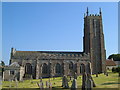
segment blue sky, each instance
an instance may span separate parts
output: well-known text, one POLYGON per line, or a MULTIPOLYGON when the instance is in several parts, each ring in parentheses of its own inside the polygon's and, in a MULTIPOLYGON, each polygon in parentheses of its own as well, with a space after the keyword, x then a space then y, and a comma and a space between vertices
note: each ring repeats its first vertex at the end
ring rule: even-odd
POLYGON ((31 2, 25 3, 26 2, 10 3, 5 3, 4 1, 2 8, 2 50, 3 54, 2 58, 5 62, 7 64, 9 63, 11 48, 12 47, 16 48, 17 50, 30 51, 47 51, 45 50, 54 51, 54 50, 61 51, 83 51, 83 36, 84 14, 86 11, 87 6, 89 8, 89 12, 90 14, 94 14, 99 13, 99 8, 101 7, 102 8, 103 20, 103 25, 105 41, 106 54, 108 56, 113 53, 117 53, 118 51, 118 10, 117 3, 109 2, 96 3, 90 2, 91 3, 85 2, 68 2, 64 3, 60 2, 59 3, 49 2, 45 3, 39 2, 40 3, 35 2, 31 2))

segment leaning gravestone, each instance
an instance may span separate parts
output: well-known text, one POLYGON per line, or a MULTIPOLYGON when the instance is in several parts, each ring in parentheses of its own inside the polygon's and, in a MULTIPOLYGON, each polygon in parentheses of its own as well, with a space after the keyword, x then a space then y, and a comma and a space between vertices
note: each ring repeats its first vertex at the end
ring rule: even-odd
POLYGON ((40 84, 37 82, 38 87, 40 88, 40 84))
POLYGON ((73 79, 72 86, 71 85, 71 90, 76 90, 77 88, 77 83, 76 79, 73 79))
POLYGON ((67 77, 64 75, 62 81, 62 87, 65 88, 69 88, 68 81, 67 77))

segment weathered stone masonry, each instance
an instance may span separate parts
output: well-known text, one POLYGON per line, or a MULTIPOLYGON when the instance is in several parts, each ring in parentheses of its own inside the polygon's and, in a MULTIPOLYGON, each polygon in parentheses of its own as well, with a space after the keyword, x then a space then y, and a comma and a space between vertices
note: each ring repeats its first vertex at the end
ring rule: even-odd
POLYGON ((84 71, 94 74, 99 73, 105 72, 106 70, 105 71, 106 64, 105 66, 106 52, 104 42, 104 38, 102 20, 102 15, 101 8, 98 15, 89 15, 88 8, 87 11, 85 15, 84 16, 84 32, 83 43, 84 45, 83 52, 69 52, 51 51, 19 51, 13 48, 12 47, 11 53, 10 64, 12 64, 17 62, 22 68, 21 70, 20 68, 20 80, 22 80, 24 78, 35 78, 37 79, 41 77, 48 77, 68 75, 73 75, 76 71, 77 75, 78 75, 82 74, 84 71), (85 70, 83 68, 85 65, 85 70))
POLYGON ((83 64, 88 65, 86 64, 90 63, 89 57, 89 53, 88 55, 84 53, 78 52, 64 52, 42 51, 16 51, 16 50, 12 48, 12 54, 11 52, 12 60, 11 58, 10 63, 18 62, 19 65, 25 68, 24 78, 26 74, 30 74, 34 77, 32 78, 37 78, 37 79, 41 77, 49 77, 49 75, 52 76, 60 76, 74 74, 72 73, 77 72, 78 75, 80 75, 81 69, 80 70, 81 64, 83 64))

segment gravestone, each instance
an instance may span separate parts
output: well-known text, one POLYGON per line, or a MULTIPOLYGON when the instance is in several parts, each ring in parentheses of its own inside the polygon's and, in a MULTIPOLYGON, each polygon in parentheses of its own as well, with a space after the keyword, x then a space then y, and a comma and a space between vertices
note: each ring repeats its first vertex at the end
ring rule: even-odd
POLYGON ((98 73, 97 72, 96 77, 98 77, 98 73))
POLYGON ((46 88, 49 88, 49 84, 47 80, 46 83, 46 88))
POLYGON ((93 88, 91 87, 96 87, 96 86, 91 75, 89 74, 83 73, 82 78, 82 90, 87 90, 85 89, 90 90, 93 88))
POLYGON ((71 90, 76 90, 77 88, 77 83, 76 79, 73 79, 72 86, 71 85, 71 90))
POLYGON ((40 89, 43 90, 44 89, 44 85, 43 82, 40 82, 40 89))
POLYGON ((30 79, 33 79, 32 75, 31 74, 30 79))
POLYGON ((104 75, 106 75, 106 71, 104 71, 104 75))
POLYGON ((54 77, 53 75, 53 79, 54 81, 54 77))
POLYGON ((96 85, 91 75, 89 74, 88 73, 88 78, 92 80, 93 84, 93 87, 96 87, 96 85))
POLYGON ((87 81, 87 87, 86 85, 87 90, 92 90, 93 86, 93 81, 92 80, 88 78, 87 81))
POLYGON ((82 75, 82 90, 85 90, 86 84, 87 74, 84 72, 82 75))
POLYGON ((52 88, 52 83, 50 83, 50 88, 52 88))
POLYGON ((38 83, 37 81, 37 84, 40 89, 41 90, 45 89, 44 88, 43 82, 38 83))
POLYGON ((75 71, 74 78, 75 79, 77 79, 77 73, 75 71))
POLYGON ((38 87, 40 88, 40 84, 37 82, 38 87))
POLYGON ((108 72, 106 72, 106 76, 108 76, 108 72))
POLYGON ((40 77, 40 82, 42 82, 42 77, 40 77))
POLYGON ((15 81, 16 89, 18 86, 18 82, 17 77, 15 77, 15 81))
POLYGON ((11 84, 12 80, 10 78, 9 80, 9 88, 11 88, 11 84))
POLYGON ((70 76, 70 80, 72 80, 72 76, 70 76))
POLYGON ((62 81, 62 87, 65 88, 69 88, 68 81, 67 77, 64 75, 62 81))

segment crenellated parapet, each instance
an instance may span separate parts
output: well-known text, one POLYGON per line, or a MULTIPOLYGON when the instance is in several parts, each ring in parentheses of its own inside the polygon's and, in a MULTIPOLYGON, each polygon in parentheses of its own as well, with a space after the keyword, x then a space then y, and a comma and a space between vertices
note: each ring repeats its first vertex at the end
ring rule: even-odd
POLYGON ((95 16, 98 17, 96 16, 101 17, 102 17, 101 7, 99 10, 99 14, 89 14, 89 11, 87 6, 87 10, 85 14, 84 12, 84 18, 88 17, 86 18, 90 17, 94 17, 95 19, 95 16))

